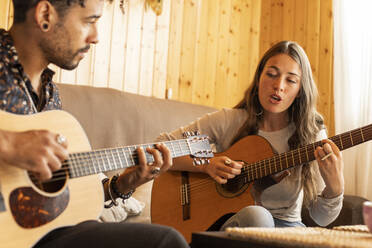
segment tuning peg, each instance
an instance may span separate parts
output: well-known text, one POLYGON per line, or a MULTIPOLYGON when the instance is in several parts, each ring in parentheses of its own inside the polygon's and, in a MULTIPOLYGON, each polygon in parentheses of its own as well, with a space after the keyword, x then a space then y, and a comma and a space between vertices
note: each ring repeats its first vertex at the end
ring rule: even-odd
POLYGON ((183 131, 183 137, 185 138, 189 138, 191 136, 189 131, 185 131, 184 133, 183 131))
POLYGON ((199 159, 195 158, 193 160, 193 165, 197 166, 201 165, 201 163, 199 159))

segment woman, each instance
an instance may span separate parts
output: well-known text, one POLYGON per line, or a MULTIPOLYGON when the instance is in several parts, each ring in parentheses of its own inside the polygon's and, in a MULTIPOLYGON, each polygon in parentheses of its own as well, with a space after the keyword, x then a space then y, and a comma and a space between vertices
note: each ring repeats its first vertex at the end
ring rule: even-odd
MULTIPOLYGON (((276 153, 282 153, 300 146, 322 140, 322 146, 316 148, 315 153, 316 161, 284 171, 255 182, 252 192, 256 205, 245 207, 225 222, 221 229, 234 226, 278 227, 297 226, 305 226, 301 221, 301 211, 303 203, 309 208, 310 214, 314 221, 323 226, 328 225, 337 217, 342 207, 344 183, 343 170, 343 161, 340 151, 332 141, 326 139, 326 134, 322 116, 316 111, 317 89, 313 79, 309 61, 304 51, 296 42, 283 41, 276 44, 265 53, 258 66, 252 83, 245 93, 244 99, 232 109, 224 109, 205 116, 187 126, 174 131, 169 134, 162 134, 158 140, 176 139, 180 137, 184 131, 197 130, 209 136, 216 148, 216 152, 221 152, 226 150, 239 139, 249 135, 259 135, 268 140, 276 153), (271 181, 270 186, 263 182, 271 181)), ((183 170, 207 173, 217 182, 223 184, 241 173, 242 164, 225 156, 211 158, 210 165, 192 166, 192 159, 183 157, 174 159, 174 170, 183 170)))

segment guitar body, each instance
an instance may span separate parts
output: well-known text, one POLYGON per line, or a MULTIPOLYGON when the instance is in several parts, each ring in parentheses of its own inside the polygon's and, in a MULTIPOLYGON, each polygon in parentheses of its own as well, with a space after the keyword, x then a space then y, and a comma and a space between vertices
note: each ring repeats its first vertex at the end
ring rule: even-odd
MULTIPOLYGON (((179 172, 171 171, 163 174, 154 181, 152 190, 151 209, 151 215, 152 223, 167 225, 173 227, 182 233, 189 243, 191 240, 191 232, 206 231, 217 219, 226 214, 236 212, 246 206, 255 204, 250 192, 251 185, 239 185, 239 187, 222 187, 206 174, 202 173, 197 173, 179 172), (188 204, 182 205, 182 201, 185 197, 185 191, 187 194, 188 204), (187 190, 183 190, 182 185, 189 184, 187 190)), ((216 156, 224 155, 236 161, 242 160, 248 163, 252 163, 273 156, 273 151, 271 145, 263 138, 259 136, 249 136, 240 140, 223 153, 216 154, 216 156)))
MULTIPOLYGON (((2 164, 0 166, 0 223, 1 227, 0 238, 0 247, 30 247, 50 231, 61 226, 72 225, 90 219, 97 219, 102 210, 104 198, 102 186, 100 181, 97 175, 87 176, 77 179, 67 179, 61 188, 54 192, 47 193, 36 187, 31 181, 26 171, 15 167, 2 164)), ((90 144, 84 131, 76 119, 66 112, 57 110, 58 111, 50 111, 37 114, 24 116, 11 114, 0 111, 0 129, 11 131, 24 131, 36 129, 42 129, 47 130, 64 135, 68 139, 69 152, 74 152, 87 151, 91 150, 90 144)))

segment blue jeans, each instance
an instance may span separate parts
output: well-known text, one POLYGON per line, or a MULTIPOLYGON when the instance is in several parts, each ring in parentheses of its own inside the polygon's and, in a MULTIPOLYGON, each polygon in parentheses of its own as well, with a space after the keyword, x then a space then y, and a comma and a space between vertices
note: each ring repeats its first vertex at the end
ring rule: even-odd
POLYGON ((220 230, 224 230, 228 227, 295 227, 299 226, 304 227, 306 226, 301 222, 291 222, 274 218, 268 210, 260 206, 249 206, 244 208, 227 220, 222 226, 220 230))

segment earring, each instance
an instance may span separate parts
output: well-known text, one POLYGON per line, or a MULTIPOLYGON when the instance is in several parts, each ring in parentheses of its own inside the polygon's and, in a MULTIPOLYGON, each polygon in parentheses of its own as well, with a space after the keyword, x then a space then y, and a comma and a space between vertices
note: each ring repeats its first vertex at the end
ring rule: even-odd
POLYGON ((42 25, 42 29, 45 31, 47 31, 49 28, 49 24, 47 23, 43 23, 42 25))

